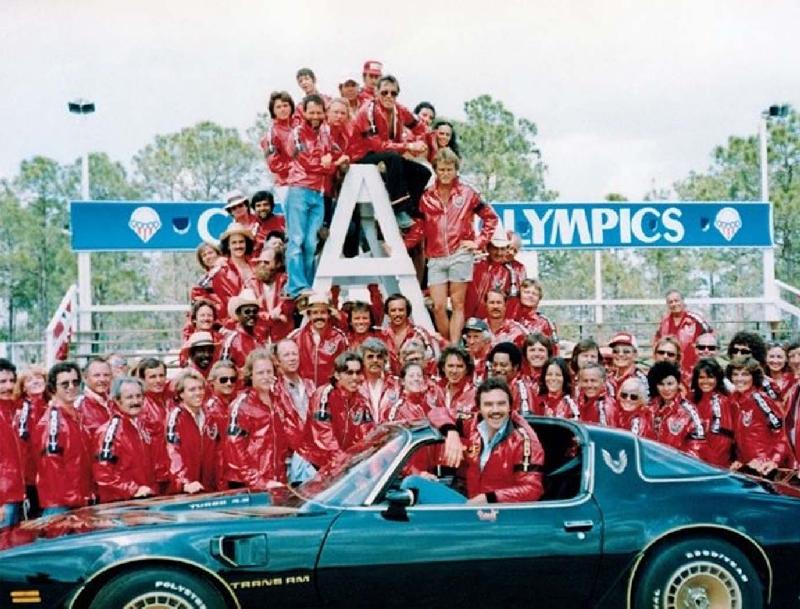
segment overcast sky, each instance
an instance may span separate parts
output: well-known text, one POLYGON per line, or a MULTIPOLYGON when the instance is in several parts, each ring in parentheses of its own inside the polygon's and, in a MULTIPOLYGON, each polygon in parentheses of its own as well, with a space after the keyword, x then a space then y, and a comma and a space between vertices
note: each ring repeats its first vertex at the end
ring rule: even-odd
POLYGON ((709 165, 711 149, 732 134, 755 134, 760 111, 776 101, 800 106, 800 1, 622 0, 545 2, 540 0, 378 1, 229 0, 225 2, 173 0, 1 0, 0 5, 0 176, 13 177, 21 161, 39 153, 66 163, 78 156, 86 145, 125 163, 157 134, 171 133, 205 118, 244 131, 263 108, 268 92, 281 87, 299 95, 294 79, 296 68, 309 65, 316 71, 321 91, 331 93, 342 76, 359 76, 364 59, 378 59, 401 80, 401 102, 411 106, 424 98, 433 102, 441 115, 463 117, 463 101, 487 92, 538 125, 548 187, 559 190, 561 200, 596 200, 613 191, 638 199, 653 186, 663 187, 709 165), (80 95, 96 102, 97 112, 81 124, 65 110, 67 101, 80 95))

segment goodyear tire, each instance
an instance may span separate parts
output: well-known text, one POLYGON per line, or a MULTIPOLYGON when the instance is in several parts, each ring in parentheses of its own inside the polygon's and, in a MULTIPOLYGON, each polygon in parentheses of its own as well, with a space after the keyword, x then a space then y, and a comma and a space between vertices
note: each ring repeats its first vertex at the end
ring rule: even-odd
POLYGON ((226 603, 219 591, 211 584, 203 579, 175 568, 151 569, 128 571, 113 578, 103 586, 90 605, 91 609, 225 609, 226 603))
POLYGON ((745 555, 735 547, 723 541, 707 538, 699 538, 677 542, 658 550, 656 554, 647 559, 635 590, 635 609, 762 609, 764 604, 762 585, 757 573, 745 555))

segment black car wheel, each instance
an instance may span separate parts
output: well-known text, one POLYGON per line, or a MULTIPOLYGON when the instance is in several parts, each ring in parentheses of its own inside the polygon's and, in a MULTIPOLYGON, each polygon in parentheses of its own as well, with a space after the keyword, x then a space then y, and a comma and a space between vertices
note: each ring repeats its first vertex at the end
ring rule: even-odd
POLYGON ((164 569, 146 569, 139 571, 128 571, 113 578, 100 590, 91 603, 90 609, 107 609, 111 608, 132 609, 225 609, 226 604, 220 592, 212 585, 203 579, 177 569, 166 568, 164 569))
POLYGON ((757 573, 745 555, 735 547, 723 541, 706 538, 700 538, 679 542, 661 549, 645 563, 636 590, 636 609, 761 609, 763 605, 762 586, 757 573))

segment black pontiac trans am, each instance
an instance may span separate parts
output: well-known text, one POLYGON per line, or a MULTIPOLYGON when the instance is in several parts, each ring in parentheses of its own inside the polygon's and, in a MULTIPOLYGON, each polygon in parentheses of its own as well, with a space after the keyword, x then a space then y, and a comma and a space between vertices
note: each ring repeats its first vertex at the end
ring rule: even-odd
POLYGON ((325 475, 294 489, 278 488, 269 493, 228 492, 189 497, 184 496, 102 505, 28 523, 0 533, 0 607, 119 609, 200 609, 289 607, 500 607, 732 609, 787 608, 800 606, 800 506, 795 489, 721 471, 670 449, 623 432, 552 419, 534 418, 533 423, 545 449, 545 494, 539 502, 469 506, 457 491, 458 480, 431 481, 409 474, 406 465, 414 452, 443 439, 427 424, 382 427, 325 475))

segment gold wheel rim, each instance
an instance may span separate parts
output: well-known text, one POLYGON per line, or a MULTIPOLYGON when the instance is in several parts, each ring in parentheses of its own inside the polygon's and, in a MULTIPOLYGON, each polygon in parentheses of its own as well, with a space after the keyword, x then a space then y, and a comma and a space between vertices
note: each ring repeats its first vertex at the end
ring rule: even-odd
POLYGON ((742 597, 739 583, 730 570, 715 563, 700 561, 696 561, 682 566, 670 577, 667 585, 664 605, 665 609, 742 609, 741 601, 742 597))
POLYGON ((174 594, 166 592, 148 592, 137 597, 126 603, 123 609, 193 609, 193 605, 185 599, 174 594))

